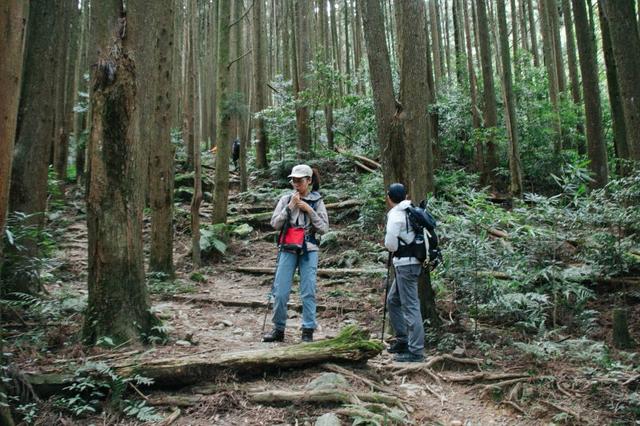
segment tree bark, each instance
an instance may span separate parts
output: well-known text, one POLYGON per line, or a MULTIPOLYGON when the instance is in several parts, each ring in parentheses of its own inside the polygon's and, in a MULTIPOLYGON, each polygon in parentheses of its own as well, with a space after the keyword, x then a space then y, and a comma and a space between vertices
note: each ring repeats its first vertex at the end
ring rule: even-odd
POLYGON ((500 36, 500 47, 502 59, 502 71, 503 89, 505 105, 505 119, 509 136, 509 166, 511 178, 510 187, 510 191, 513 196, 520 196, 523 190, 522 175, 522 168, 520 159, 518 139, 518 131, 515 107, 515 97, 513 91, 513 85, 511 67, 511 62, 507 30, 506 12, 504 2, 497 2, 498 21, 500 36))
MULTIPOLYGON (((297 75, 295 92, 298 102, 303 102, 300 97, 300 93, 306 89, 307 85, 307 75, 310 70, 311 52, 310 48, 309 25, 309 11, 307 6, 303 0, 295 0, 295 28, 297 47, 297 75)), ((296 108, 297 146, 297 159, 304 160, 310 158, 311 152, 311 130, 309 124, 309 107, 300 103, 296 108)))
POLYGON ((630 155, 627 140, 627 134, 624 116, 624 113, 618 80, 618 74, 611 43, 609 24, 605 14, 601 2, 599 5, 599 13, 600 25, 602 36, 603 52, 611 112, 613 135, 616 156, 618 159, 617 166, 617 170, 620 175, 625 175, 630 172, 629 164, 625 164, 624 160, 630 160, 630 155))
MULTIPOLYGON (((574 36, 574 28, 570 0, 562 0, 563 17, 565 29, 565 35, 567 56, 569 72, 571 94, 573 102, 577 109, 581 101, 580 82, 580 76, 578 72, 578 67, 576 53, 576 46, 574 36)), ((576 127, 578 134, 583 135, 584 133, 584 128, 581 118, 576 127)), ((584 144, 581 137, 577 146, 578 152, 584 154, 585 150, 584 144)))
POLYGON ((527 5, 528 12, 527 16, 529 21, 529 30, 531 38, 531 49, 533 56, 534 66, 537 67, 541 64, 540 63, 538 45, 538 38, 537 34, 534 14, 534 10, 532 0, 525 0, 527 5))
POLYGON ((604 1, 600 0, 601 8, 604 4, 604 11, 609 24, 609 33, 616 66, 622 104, 630 158, 636 161, 640 161, 640 72, 640 39, 637 21, 633 3, 629 1, 604 1))
MULTIPOLYGON (((14 139, 15 141, 22 78, 23 58, 29 13, 29 4, 21 0, 11 0, 0 6, 0 30, 0 57, 4 59, 0 63, 0 142, 0 194, 0 235, 4 235, 5 223, 8 211, 10 182, 12 166, 14 139)), ((2 244, 0 244, 0 260, 2 257, 2 244)))
POLYGON ((589 167, 594 180, 590 185, 595 188, 603 187, 608 181, 608 167, 606 145, 603 134, 602 115, 599 87, 596 47, 595 36, 588 22, 585 0, 572 0, 575 18, 577 41, 578 46, 585 108, 588 155, 590 162, 589 167))
POLYGON ((440 31, 439 16, 437 12, 438 5, 437 4, 437 0, 431 0, 429 1, 431 37, 435 75, 435 92, 436 98, 438 93, 440 93, 440 87, 444 74, 442 60, 442 53, 440 31))
POLYGON ((398 115, 401 111, 394 95, 389 54, 385 38, 385 33, 379 29, 384 28, 382 9, 378 0, 362 0, 360 4, 363 21, 363 27, 369 66, 369 73, 374 102, 379 147, 383 166, 383 177, 385 188, 395 182, 406 182, 405 175, 404 154, 401 137, 398 131, 398 115))
POLYGON ((142 216, 148 148, 141 139, 135 109, 136 95, 135 65, 133 60, 135 44, 129 42, 140 39, 139 33, 148 30, 137 18, 144 15, 147 5, 140 0, 128 2, 129 23, 125 28, 124 7, 121 1, 95 2, 92 6, 92 17, 101 22, 119 20, 118 26, 113 28, 114 37, 105 32, 96 41, 103 52, 92 72, 92 121, 89 148, 89 172, 87 206, 88 244, 88 304, 83 333, 87 342, 92 343, 107 335, 116 342, 138 341, 143 336, 150 336, 157 319, 148 311, 150 305, 145 283, 142 240, 142 216))
MULTIPOLYGON (((262 0, 255 0, 253 6, 252 14, 253 22, 253 28, 252 49, 253 61, 254 89, 253 94, 255 101, 254 112, 259 112, 266 107, 265 98, 265 87, 266 83, 265 79, 263 37, 264 27, 262 23, 262 0)), ((267 134, 263 117, 255 119, 256 155, 256 166, 265 170, 268 166, 267 154, 268 144, 267 134)), ((284 61, 287 62, 288 58, 284 61)))
POLYGON ((485 161, 481 178, 482 182, 486 184, 489 183, 495 187, 497 183, 497 178, 494 170, 498 165, 497 155, 495 141, 495 134, 497 123, 497 105, 495 95, 489 28, 486 9, 486 0, 477 0, 478 36, 480 45, 481 65, 483 78, 484 118, 484 126, 486 133, 486 150, 485 161))
POLYGON ((411 172, 406 177, 405 183, 409 197, 417 203, 426 198, 428 192, 434 192, 432 148, 429 130, 429 118, 424 100, 430 98, 426 70, 426 40, 424 32, 425 25, 424 21, 425 13, 421 3, 417 0, 405 0, 396 4, 402 21, 398 26, 398 38, 402 49, 400 53, 402 67, 400 71, 400 101, 403 106, 403 120, 405 148, 405 158, 409 160, 408 167, 411 172))
POLYGON ((559 155, 562 149, 562 130, 559 109, 560 95, 560 91, 557 71, 556 58, 554 46, 554 36, 548 9, 549 0, 540 0, 539 7, 541 26, 541 30, 543 37, 543 52, 544 60, 547 72, 549 87, 549 94, 554 112, 554 125, 555 129, 554 142, 554 154, 559 155))
POLYGON ((217 149, 214 196, 212 218, 213 223, 226 223, 229 187, 229 164, 231 145, 231 125, 232 113, 228 104, 230 97, 230 75, 229 71, 230 53, 230 43, 231 1, 220 2, 219 9, 218 33, 217 84, 216 88, 217 104, 217 149))
POLYGON ((140 37, 133 40, 137 74, 137 80, 136 113, 140 122, 140 136, 144 145, 149 147, 148 175, 149 202, 151 209, 151 235, 149 265, 149 270, 173 275, 173 223, 174 151, 171 141, 172 100, 171 87, 173 66, 172 57, 174 14, 174 0, 159 0, 153 2, 144 10, 133 8, 132 13, 143 13, 140 16, 129 14, 129 22, 143 26, 147 31, 134 32, 130 35, 140 37))
MULTIPOLYGON (((48 167, 52 143, 54 96, 54 86, 51 82, 50 64, 54 61, 55 44, 51 42, 51 36, 56 30, 56 9, 63 6, 59 3, 54 3, 44 0, 35 0, 30 3, 28 32, 23 67, 23 72, 18 113, 9 196, 9 209, 13 212, 21 212, 29 215, 24 224, 40 228, 44 225, 47 196, 48 167)), ((40 288, 40 284, 32 271, 18 271, 4 291, 8 292, 36 293, 40 288)), ((38 256, 39 251, 35 240, 28 240, 21 255, 31 257, 38 256)), ((10 106, 17 98, 8 101, 10 106)))

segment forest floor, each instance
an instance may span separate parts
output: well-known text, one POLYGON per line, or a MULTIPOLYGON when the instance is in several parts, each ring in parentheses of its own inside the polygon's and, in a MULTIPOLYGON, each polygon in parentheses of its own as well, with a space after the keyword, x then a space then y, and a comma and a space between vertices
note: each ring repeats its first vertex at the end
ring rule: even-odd
MULTIPOLYGON (((395 363, 386 351, 362 365, 342 365, 355 375, 346 377, 350 391, 370 391, 359 377, 374 382, 403 400, 407 424, 478 425, 525 425, 559 423, 593 424, 632 423, 614 415, 606 400, 612 392, 602 392, 614 380, 597 374, 586 376, 580 362, 539 362, 516 350, 511 343, 521 338, 516 332, 496 327, 456 323, 447 326, 457 337, 455 350, 443 353, 430 343, 426 348, 427 362, 443 355, 482 360, 475 366, 445 360, 422 370, 400 371, 405 365, 395 363)), ((127 357, 138 361, 198 354, 208 357, 232 351, 242 351, 297 344, 300 340, 300 313, 290 310, 285 343, 261 344, 266 307, 235 306, 251 301, 264 303, 272 282, 272 276, 237 272, 235 268, 244 266, 273 268, 277 255, 270 230, 256 228, 246 239, 232 239, 225 256, 211 260, 194 275, 189 254, 190 236, 178 233, 175 241, 176 279, 169 281, 151 280, 149 285, 153 309, 170 328, 168 342, 150 347, 88 348, 79 341, 82 315, 70 314, 62 321, 30 328, 28 321, 7 327, 7 346, 15 365, 26 373, 93 361, 110 361, 127 357)), ((176 417, 158 424, 189 425, 294 425, 313 424, 322 414, 341 412, 342 403, 254 403, 246 395, 257 390, 299 390, 329 370, 323 365, 310 367, 272 371, 255 378, 238 378, 231 374, 218 378, 212 387, 195 386, 170 391, 142 388, 147 404, 155 406, 162 415, 176 417), (178 403, 177 397, 198 396, 178 403)), ((372 338, 379 338, 382 313, 381 276, 362 275, 338 278, 318 277, 317 303, 326 307, 318 316, 319 327, 314 336, 317 341, 335 336, 347 324, 357 324, 372 331, 372 338)), ((56 230, 57 248, 50 279, 46 286, 47 293, 70 305, 86 296, 87 252, 87 230, 80 201, 70 204, 59 214, 66 218, 64 228, 56 230)), ((78 418, 45 403, 31 423, 38 424, 138 424, 133 420, 105 412, 78 418)), ((357 234, 344 222, 331 227, 352 236, 350 247, 335 246, 322 255, 320 267, 335 267, 346 250, 367 250, 357 243, 357 234)), ((636 308, 630 318, 632 330, 637 330, 640 313, 636 308)), ((350 424, 360 418, 341 414, 342 424, 350 424)), ((383 263, 358 265, 362 268, 384 268, 383 263)), ((291 303, 298 303, 295 283, 291 303)), ((150 230, 146 221, 145 239, 150 230)), ((271 327, 268 314, 266 331, 271 327)))

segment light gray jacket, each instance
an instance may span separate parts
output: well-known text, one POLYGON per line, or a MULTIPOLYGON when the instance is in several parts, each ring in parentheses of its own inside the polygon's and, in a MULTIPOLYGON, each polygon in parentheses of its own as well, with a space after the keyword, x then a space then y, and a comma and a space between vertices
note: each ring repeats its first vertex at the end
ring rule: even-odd
MULTIPOLYGON (((312 235, 310 234, 320 235, 329 231, 329 223, 327 210, 321 196, 318 192, 312 191, 305 197, 300 199, 304 201, 316 201, 315 208, 310 214, 303 212, 297 207, 293 208, 290 213, 290 226, 295 227, 305 227, 305 235, 312 235)), ((282 196, 279 201, 273 213, 271 220, 271 224, 275 230, 281 230, 287 218, 287 206, 291 197, 295 194, 295 190, 282 196)), ((307 251, 318 251, 319 247, 311 242, 307 242, 307 251)))
MULTIPOLYGON (((400 243, 399 238, 405 244, 410 244, 415 239, 415 234, 412 228, 408 225, 406 209, 411 205, 411 200, 404 200, 391 208, 387 214, 387 221, 385 239, 385 247, 391 252, 397 251, 400 243)), ((414 257, 404 257, 400 258, 394 257, 393 262, 394 266, 402 266, 416 264, 422 263, 414 257)))

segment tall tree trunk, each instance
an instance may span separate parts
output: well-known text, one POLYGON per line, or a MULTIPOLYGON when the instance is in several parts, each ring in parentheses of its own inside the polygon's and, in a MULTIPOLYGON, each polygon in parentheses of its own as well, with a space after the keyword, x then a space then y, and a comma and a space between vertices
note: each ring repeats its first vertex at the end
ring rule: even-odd
MULTIPOLYGON (((627 141, 627 133, 625 124, 624 113, 618 80, 618 76, 617 69, 611 43, 609 24, 603 9, 602 3, 599 3, 599 11, 600 25, 602 36, 603 52, 605 63, 609 99, 610 103, 614 144, 616 156, 618 160, 628 160, 631 158, 627 141)), ((617 170, 620 175, 625 175, 630 171, 628 165, 621 161, 617 161, 617 170)))
POLYGON ((549 4, 548 0, 540 0, 539 6, 539 10, 541 22, 541 29, 543 37, 543 55, 548 77, 549 89, 550 98, 554 112, 554 126, 555 130, 554 141, 554 154, 559 155, 562 149, 562 130, 559 110, 560 94, 554 45, 554 38, 552 26, 547 8, 549 4))
POLYGON ((433 161, 431 153, 431 141, 429 135, 429 118, 423 101, 430 98, 426 70, 426 41, 424 33, 424 12, 423 5, 420 0, 405 0, 397 4, 402 22, 398 21, 398 38, 402 40, 401 62, 402 66, 400 73, 400 101, 403 107, 402 119, 406 152, 405 157, 409 162, 409 169, 412 173, 407 176, 406 186, 411 199, 417 202, 426 198, 427 193, 434 191, 433 172, 433 161), (407 23, 410 19, 411 25, 407 23))
MULTIPOLYGON (((5 223, 9 205, 9 194, 14 142, 16 135, 16 130, 22 78, 23 58, 29 12, 29 4, 21 0, 11 0, 0 6, 0 30, 0 58, 4 58, 0 62, 0 142, 0 194, 0 235, 4 235, 5 223)), ((1 262, 3 244, 0 244, 0 262, 1 262)))
MULTIPOLYGON (((265 78, 263 35, 262 10, 262 0, 254 0, 252 13, 253 23, 252 53, 253 57, 253 73, 254 89, 253 93, 255 101, 254 112, 259 112, 266 107, 265 96, 265 87, 266 83, 265 78)), ((264 119, 260 117, 255 120, 256 154, 256 166, 265 170, 268 166, 267 154, 268 142, 264 119)))
MULTIPOLYGON (((322 40, 324 61, 327 65, 330 64, 329 26, 328 21, 329 17, 327 13, 325 0, 320 0, 320 21, 322 40)), ((334 150, 333 112, 333 105, 331 101, 329 101, 324 105, 325 124, 328 149, 334 150)), ((325 99, 333 98, 333 87, 326 91, 330 93, 324 93, 325 99)))
POLYGON ((404 161, 404 151, 400 133, 398 129, 398 121, 399 105, 394 97, 389 53, 385 38, 385 32, 380 30, 384 28, 384 17, 379 0, 361 0, 360 4, 363 21, 363 28, 369 66, 370 81, 373 94, 378 137, 383 168, 383 176, 385 187, 394 182, 406 182, 405 175, 406 167, 404 161))
MULTIPOLYGON (((302 0, 295 0, 295 27, 297 47, 297 87, 295 87, 296 98, 301 101, 300 93, 305 90, 307 86, 306 77, 310 70, 311 53, 310 49, 309 28, 309 10, 302 0)), ((309 159, 311 152, 311 130, 309 124, 309 110, 307 106, 299 105, 296 108, 297 142, 297 155, 298 159, 302 160, 309 159)))
POLYGON ((537 34, 534 14, 534 10, 532 0, 525 0, 527 5, 528 13, 529 26, 529 30, 531 38, 531 50, 533 55, 534 65, 536 67, 540 66, 540 62, 538 46, 538 38, 537 34))
POLYGON ((609 23, 609 32, 618 75, 618 79, 624 114, 625 127, 627 132, 627 141, 631 160, 640 161, 640 37, 638 33, 638 24, 632 1, 601 1, 609 23))
MULTIPOLYGON (((465 35, 467 55, 467 67, 469 82, 471 101, 472 126, 474 130, 482 128, 482 120, 481 113, 478 106, 478 102, 477 79, 474 67, 472 42, 471 37, 471 28, 469 20, 468 5, 467 0, 463 0, 464 22, 465 35)), ((475 163, 477 171, 481 171, 484 163, 484 156, 482 142, 478 141, 477 140, 475 148, 475 163)))
POLYGON ((139 44, 148 28, 144 23, 147 10, 146 2, 135 0, 127 3, 128 22, 123 16, 124 6, 121 1, 94 2, 91 9, 92 17, 98 22, 120 21, 112 36, 107 32, 101 32, 96 41, 102 52, 99 63, 92 70, 92 121, 89 148, 89 171, 87 205, 88 243, 88 304, 83 333, 86 340, 92 344, 105 335, 117 342, 137 341, 144 336, 150 336, 157 319, 149 312, 150 304, 145 284, 142 235, 142 217, 148 148, 140 138, 138 118, 135 111, 136 100, 135 53, 145 47, 139 44))
MULTIPOLYGON (((79 20, 79 26, 78 59, 75 64, 74 77, 73 98, 72 96, 74 106, 79 103, 81 97, 79 93, 81 92, 88 93, 88 87, 84 78, 84 74, 88 67, 87 60, 87 47, 88 43, 87 38, 87 26, 89 21, 88 16, 89 9, 87 0, 83 0, 81 4, 81 10, 79 20)), ((75 145, 75 165, 76 171, 75 182, 81 185, 84 183, 84 171, 86 148, 86 143, 85 136, 87 111, 77 111, 74 107, 73 124, 73 130, 75 145)))
POLYGON ((142 41, 147 48, 137 52, 138 74, 146 77, 138 80, 139 95, 137 99, 140 106, 142 123, 150 123, 141 127, 141 136, 145 145, 149 146, 149 201, 151 209, 151 236, 149 270, 173 275, 173 199, 174 177, 174 150, 171 140, 172 102, 173 54, 172 50, 174 35, 174 0, 158 0, 149 4, 144 19, 148 31, 144 33, 142 41))
POLYGON ((230 137, 232 113, 228 104, 230 96, 230 74, 229 70, 230 56, 230 40, 231 2, 226 1, 219 4, 218 37, 218 55, 216 95, 217 99, 217 148, 215 182, 212 218, 213 223, 226 223, 229 189, 229 164, 231 145, 230 137))
POLYGON ((433 53, 435 77, 435 90, 436 98, 440 90, 440 86, 442 83, 444 73, 443 69, 441 41, 440 31, 439 16, 437 12, 437 0, 429 0, 430 12, 430 16, 431 38, 433 49, 432 48, 433 53))
MULTIPOLYGON (((200 235, 200 207, 203 199, 202 186, 201 161, 201 153, 200 142, 198 138, 194 137, 192 142, 193 148, 194 191, 190 206, 191 220, 192 252, 192 260, 196 270, 201 264, 200 235)), ((189 0, 188 3, 189 34, 188 45, 188 78, 192 81, 196 80, 196 60, 198 23, 196 18, 198 6, 196 0, 189 0)), ((196 98, 195 93, 191 91, 188 97, 190 100, 190 106, 194 111, 196 107, 196 98)), ((192 125, 191 132, 196 133, 192 125)))
MULTIPOLYGON (((580 77, 578 73, 576 53, 576 47, 574 37, 573 23, 570 0, 562 0, 563 16, 565 27, 565 33, 567 56, 569 72, 571 93, 572 99, 575 107, 578 108, 581 100, 580 85, 580 77)), ((584 130, 582 120, 579 120, 576 130, 580 135, 584 134, 584 130)), ((577 148, 580 153, 585 153, 584 144, 580 141, 577 148)))
MULTIPOLYGON (((291 59, 290 30, 290 26, 289 24, 290 20, 288 17, 290 12, 289 9, 289 0, 285 0, 281 2, 281 6, 283 10, 282 17, 283 15, 282 31, 281 35, 283 46, 282 45, 283 63, 283 77, 285 81, 290 80, 292 75, 291 72, 291 59)), ((330 54, 333 55, 333 44, 330 54)))
POLYGON ((344 31, 345 53, 345 65, 346 75, 351 78, 351 66, 350 53, 349 30, 349 11, 348 0, 344 0, 343 7, 343 15, 344 31))
POLYGON ((516 71, 516 75, 520 74, 519 73, 518 56, 518 10, 516 4, 516 0, 510 0, 511 23, 512 43, 512 47, 513 51, 512 55, 514 62, 514 67, 516 71))
MULTIPOLYGON (((56 30, 56 9, 62 6, 58 3, 53 4, 46 0, 33 0, 29 7, 29 20, 27 41, 24 60, 21 93, 16 131, 15 148, 11 173, 9 200, 9 209, 13 212, 21 212, 27 214, 26 225, 44 226, 47 195, 47 187, 48 167, 52 143, 54 86, 51 82, 50 64, 54 61, 55 44, 51 42, 51 36, 56 30)), ((34 277, 33 271, 16 271, 16 275, 4 291, 11 292, 36 293, 40 288, 40 284, 34 277)), ((25 250, 21 255, 33 257, 38 256, 38 249, 36 241, 30 240, 25 243, 25 250)))
POLYGON ((485 162, 482 174, 482 182, 486 184, 489 183, 495 187, 496 185, 496 178, 495 169, 498 165, 497 155, 495 141, 495 134, 497 123, 497 106, 494 86, 492 60, 489 29, 486 8, 486 0, 477 0, 478 35, 480 46, 481 64, 483 79, 484 117, 484 125, 486 132, 486 149, 485 162))
POLYGON ((452 12, 454 31, 455 60, 456 74, 457 81, 459 86, 462 86, 464 73, 464 56, 462 22, 459 2, 462 0, 453 0, 452 7, 452 12))
POLYGON ((566 91, 566 78, 564 70, 564 65, 561 40, 560 31, 559 20, 558 5, 557 0, 546 0, 546 4, 545 9, 548 16, 550 33, 552 41, 553 51, 555 58, 554 62, 556 67, 556 73, 558 84, 558 89, 561 94, 566 91))
MULTIPOLYGON (((185 166, 188 171, 193 170, 194 162, 194 152, 195 142, 194 127, 195 119, 194 100, 196 87, 195 76, 195 71, 192 67, 192 62, 190 57, 192 40, 191 33, 194 30, 191 24, 184 25, 183 34, 183 81, 182 85, 183 89, 182 106, 183 113, 182 128, 182 134, 183 140, 187 153, 187 157, 185 166)), ((190 20, 188 13, 189 7, 185 11, 184 21, 190 20)))
MULTIPOLYGON (((424 100, 430 98, 426 68, 426 50, 425 17, 424 2, 420 0, 404 0, 396 3, 399 45, 402 49, 398 52, 401 60, 402 67, 400 71, 400 100, 403 107, 402 117, 403 137, 405 143, 405 156, 408 168, 411 172, 406 175, 404 183, 407 187, 410 198, 416 202, 425 199, 428 192, 433 192, 434 187, 433 176, 433 163, 431 145, 429 134, 429 116, 425 108, 424 100)), ((431 285, 427 274, 423 274, 420 278, 419 287, 419 296, 423 320, 429 320, 431 325, 435 325, 438 320, 435 308, 435 297, 427 297, 428 291, 424 291, 426 287, 431 285)))
POLYGON ((505 110, 505 119, 510 140, 509 149, 509 167, 511 176, 510 189, 511 194, 515 196, 520 196, 523 190, 522 177, 522 169, 519 152, 518 141, 518 130, 515 109, 515 97, 513 91, 511 64, 505 6, 500 0, 497 4, 498 21, 500 36, 500 47, 502 59, 502 76, 505 110))
POLYGON ((608 177, 608 168, 606 146, 603 134, 602 116, 599 87, 596 46, 595 36, 588 22, 587 11, 585 5, 585 0, 572 0, 575 19, 576 31, 585 104, 587 144, 588 148, 589 166, 594 179, 591 187, 600 188, 607 184, 608 177))
POLYGON ((54 77, 53 81, 54 89, 54 121, 52 129, 52 137, 51 164, 58 179, 62 179, 66 173, 66 160, 65 156, 68 148, 66 130, 64 127, 64 110, 66 63, 67 57, 66 53, 69 42, 69 4, 73 5, 72 1, 67 0, 65 1, 60 1, 56 11, 56 18, 57 30, 52 37, 52 42, 55 46, 54 63, 50 65, 53 67, 54 77))

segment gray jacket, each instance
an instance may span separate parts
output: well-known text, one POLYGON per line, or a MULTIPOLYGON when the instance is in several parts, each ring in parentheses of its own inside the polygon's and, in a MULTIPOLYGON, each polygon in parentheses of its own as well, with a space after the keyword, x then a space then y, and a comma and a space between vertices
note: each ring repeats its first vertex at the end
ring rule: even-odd
MULTIPOLYGON (((301 200, 308 201, 316 201, 315 208, 309 215, 296 207, 290 211, 290 226, 295 227, 304 227, 306 236, 312 234, 321 235, 329 231, 329 223, 327 210, 321 196, 318 192, 313 191, 301 200)), ((290 197, 294 195, 295 190, 281 197, 273 213, 271 220, 271 224, 275 230, 281 230, 287 218, 287 206, 290 200, 290 197)), ((307 251, 315 251, 319 250, 318 246, 310 242, 307 242, 307 251)))

